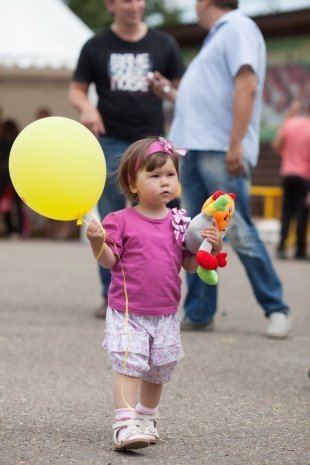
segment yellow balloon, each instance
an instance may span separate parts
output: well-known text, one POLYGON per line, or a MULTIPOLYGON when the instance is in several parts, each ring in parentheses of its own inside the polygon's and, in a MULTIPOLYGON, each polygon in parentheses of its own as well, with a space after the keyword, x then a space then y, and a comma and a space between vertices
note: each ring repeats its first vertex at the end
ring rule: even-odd
POLYGON ((98 201, 102 193, 106 178, 106 166, 103 151, 96 137, 83 125, 71 119, 63 117, 48 117, 37 120, 24 128, 15 140, 10 153, 9 164, 9 169, 12 182, 17 193, 28 206, 38 213, 49 218, 59 220, 68 220, 81 219, 98 201))

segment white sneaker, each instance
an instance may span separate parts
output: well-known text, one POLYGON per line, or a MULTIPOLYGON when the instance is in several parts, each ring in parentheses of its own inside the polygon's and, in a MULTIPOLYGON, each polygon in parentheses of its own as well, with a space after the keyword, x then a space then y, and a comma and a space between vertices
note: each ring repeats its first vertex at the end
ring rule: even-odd
POLYGON ((268 337, 275 338, 283 338, 287 337, 291 326, 291 321, 289 316, 281 312, 275 312, 270 314, 269 319, 269 324, 266 333, 268 337))

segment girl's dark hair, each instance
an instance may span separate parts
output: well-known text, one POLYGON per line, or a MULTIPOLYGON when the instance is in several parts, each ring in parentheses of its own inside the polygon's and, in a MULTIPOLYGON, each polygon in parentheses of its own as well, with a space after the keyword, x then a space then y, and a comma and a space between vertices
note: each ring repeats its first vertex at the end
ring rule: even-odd
POLYGON ((216 7, 224 9, 228 8, 229 9, 237 9, 238 7, 238 0, 213 0, 213 3, 216 7))
POLYGON ((179 156, 176 152, 172 150, 172 154, 163 152, 157 152, 151 155, 146 155, 149 147, 152 143, 158 140, 158 137, 150 137, 138 141, 130 145, 122 155, 117 173, 117 177, 119 185, 122 191, 129 200, 137 200, 136 194, 132 193, 130 187, 135 183, 137 172, 144 169, 148 172, 152 171, 156 168, 164 165, 170 156, 176 169, 176 170, 179 177, 179 156))

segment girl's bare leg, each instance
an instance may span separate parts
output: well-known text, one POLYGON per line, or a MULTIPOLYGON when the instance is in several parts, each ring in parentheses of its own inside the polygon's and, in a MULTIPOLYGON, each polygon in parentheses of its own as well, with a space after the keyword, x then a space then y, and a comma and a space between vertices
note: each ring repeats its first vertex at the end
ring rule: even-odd
POLYGON ((141 379, 140 384, 140 403, 149 408, 154 408, 158 406, 161 397, 163 385, 159 384, 151 383, 145 380, 141 379))
POLYGON ((114 407, 116 409, 126 408, 130 408, 134 409, 136 404, 138 387, 139 385, 140 379, 117 373, 116 373, 114 381, 113 391, 114 407))

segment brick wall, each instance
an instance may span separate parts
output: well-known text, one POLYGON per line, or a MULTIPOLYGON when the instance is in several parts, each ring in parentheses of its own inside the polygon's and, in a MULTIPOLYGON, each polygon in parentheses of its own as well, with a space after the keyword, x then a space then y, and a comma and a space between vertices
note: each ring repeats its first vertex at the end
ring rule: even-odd
POLYGON ((277 186, 281 186, 281 179, 279 174, 280 164, 280 157, 272 150, 269 142, 265 142, 261 144, 259 159, 258 163, 253 173, 252 180, 252 185, 277 186))

